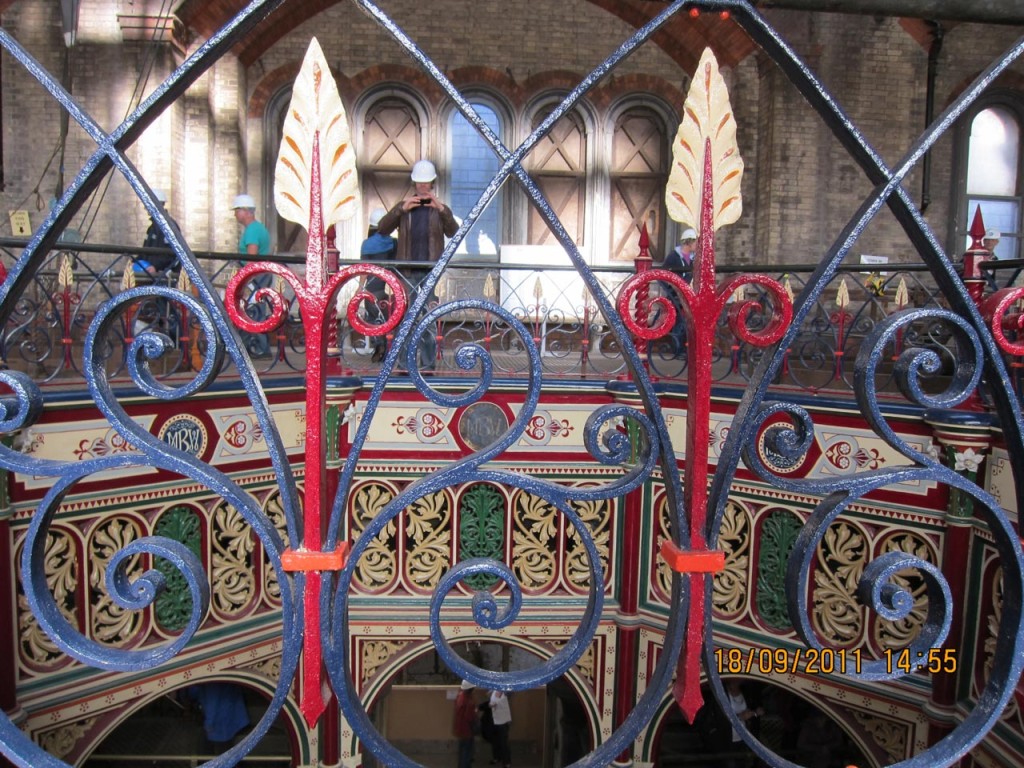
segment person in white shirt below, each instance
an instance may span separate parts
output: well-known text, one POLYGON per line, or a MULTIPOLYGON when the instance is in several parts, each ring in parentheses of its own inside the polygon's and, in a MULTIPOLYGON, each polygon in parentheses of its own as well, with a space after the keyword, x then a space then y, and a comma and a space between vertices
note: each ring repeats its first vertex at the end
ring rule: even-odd
MULTIPOLYGON (((733 712, 749 727, 748 721, 763 714, 764 710, 759 707, 755 710, 749 709, 745 698, 742 692, 739 679, 729 679, 726 683, 726 689, 729 701, 733 712)), ((749 757, 739 754, 746 749, 738 730, 732 728, 732 738, 731 753, 726 764, 731 768, 742 768, 749 765, 749 757)))
POLYGON ((494 729, 492 741, 493 755, 492 764, 500 763, 506 768, 510 768, 511 760, 509 737, 510 725, 512 720, 508 698, 502 691, 491 691, 489 705, 492 711, 494 729))

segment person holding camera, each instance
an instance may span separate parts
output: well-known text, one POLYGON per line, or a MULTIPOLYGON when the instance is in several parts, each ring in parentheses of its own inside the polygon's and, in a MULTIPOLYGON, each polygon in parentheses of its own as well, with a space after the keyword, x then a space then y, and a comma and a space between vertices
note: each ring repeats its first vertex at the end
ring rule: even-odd
MULTIPOLYGON (((435 192, 437 172, 433 163, 427 160, 419 160, 413 165, 411 173, 413 193, 396 204, 378 222, 378 234, 389 235, 397 229, 399 233, 395 261, 420 265, 438 261, 444 248, 445 240, 456 233, 458 225, 450 208, 438 199, 435 192)), ((418 341, 418 360, 421 370, 431 369, 434 365, 436 353, 436 342, 432 334, 426 333, 418 341)), ((430 266, 406 266, 402 264, 401 271, 408 281, 411 293, 417 293, 431 270, 430 266)), ((438 299, 432 292, 424 309, 438 299)), ((410 295, 410 303, 415 300, 415 295, 410 295)))

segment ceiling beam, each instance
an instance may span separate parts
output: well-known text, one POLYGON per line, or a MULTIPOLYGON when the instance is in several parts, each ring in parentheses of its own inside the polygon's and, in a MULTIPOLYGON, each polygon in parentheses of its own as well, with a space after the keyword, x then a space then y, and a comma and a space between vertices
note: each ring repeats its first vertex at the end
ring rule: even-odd
POLYGON ((754 5, 762 9, 774 8, 791 10, 844 13, 881 16, 917 18, 939 21, 953 21, 1011 25, 1024 25, 1024 3, 1018 0, 773 0, 754 0, 754 5))

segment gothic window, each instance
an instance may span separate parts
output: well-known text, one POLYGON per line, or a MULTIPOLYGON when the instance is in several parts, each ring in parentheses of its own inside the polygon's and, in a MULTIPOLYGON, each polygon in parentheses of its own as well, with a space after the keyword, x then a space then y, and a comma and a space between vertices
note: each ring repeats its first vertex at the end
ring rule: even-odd
MULTIPOLYGON (((453 112, 449 123, 450 205, 455 215, 460 221, 467 216, 500 166, 497 156, 472 125, 459 112, 453 112)), ((479 217, 474 228, 467 236, 461 248, 471 260, 497 260, 498 247, 502 242, 502 221, 505 193, 503 188, 479 217)), ((484 123, 500 138, 504 139, 504 122, 495 106, 479 98, 471 100, 471 104, 484 123)))
MULTIPOLYGON (((534 148, 528 159, 528 169, 571 239, 581 248, 584 244, 586 204, 587 131, 583 121, 577 113, 568 113, 558 120, 547 135, 534 148)), ((537 245, 557 244, 555 236, 533 205, 529 208, 527 237, 530 244, 537 245)), ((531 129, 535 129, 550 113, 549 108, 535 115, 531 129)))
POLYGON ((986 227, 1000 230, 1001 238, 995 250, 996 256, 1001 259, 1020 258, 1022 183, 1022 125, 1024 121, 1024 106, 1003 98, 998 101, 990 101, 970 117, 966 141, 966 167, 961 224, 968 230, 979 205, 986 227))
POLYGON ((398 96, 391 95, 372 103, 363 118, 360 171, 365 215, 379 206, 390 210, 410 189, 409 173, 413 164, 425 156, 422 148, 423 122, 419 112, 411 102, 398 96))
POLYGON ((610 166, 611 206, 609 219, 611 228, 610 251, 612 261, 630 261, 636 256, 638 235, 642 224, 646 222, 651 240, 652 251, 663 255, 665 251, 665 218, 663 196, 667 175, 668 148, 664 120, 650 108, 636 107, 622 112, 615 122, 610 166))

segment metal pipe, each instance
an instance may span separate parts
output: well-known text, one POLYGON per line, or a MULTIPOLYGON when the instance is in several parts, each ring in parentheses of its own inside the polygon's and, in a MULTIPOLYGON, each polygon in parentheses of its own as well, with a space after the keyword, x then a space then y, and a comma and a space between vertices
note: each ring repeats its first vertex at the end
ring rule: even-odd
MULTIPOLYGON (((940 22, 929 21, 932 31, 932 41, 929 47, 927 69, 925 115, 924 125, 926 129, 933 122, 935 109, 935 95, 938 61, 942 46, 944 35, 944 28, 940 22)), ((931 183, 931 151, 925 153, 922 162, 922 196, 920 209, 923 214, 931 203, 930 187, 931 183)))

